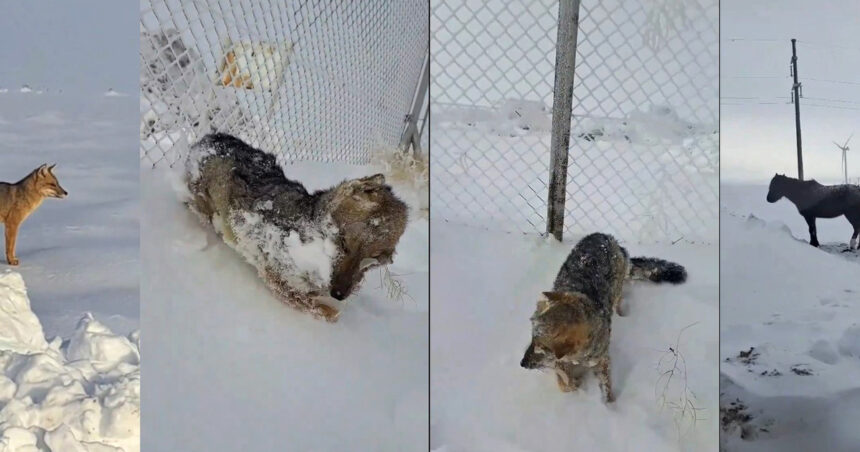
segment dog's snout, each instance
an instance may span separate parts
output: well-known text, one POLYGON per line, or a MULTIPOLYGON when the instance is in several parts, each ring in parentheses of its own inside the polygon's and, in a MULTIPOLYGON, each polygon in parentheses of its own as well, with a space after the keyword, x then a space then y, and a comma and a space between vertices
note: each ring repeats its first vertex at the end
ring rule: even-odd
POLYGON ((333 288, 330 292, 330 295, 337 300, 341 301, 345 299, 345 297, 346 299, 345 292, 337 288, 333 288))

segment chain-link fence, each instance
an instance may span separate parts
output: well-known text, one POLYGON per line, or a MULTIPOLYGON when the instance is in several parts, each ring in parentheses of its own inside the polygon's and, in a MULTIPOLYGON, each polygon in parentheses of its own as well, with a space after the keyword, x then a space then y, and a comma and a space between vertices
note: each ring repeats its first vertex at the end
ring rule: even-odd
POLYGON ((401 141, 428 48, 428 0, 333 2, 318 0, 283 2, 271 0, 141 0, 141 158, 155 165, 175 165, 189 144, 212 130, 233 134, 255 146, 278 155, 282 162, 303 159, 368 163, 372 150, 396 147, 401 141))
MULTIPOLYGON (((678 240, 716 242, 718 235, 718 0, 582 0, 576 54, 572 127, 568 169, 565 229, 576 234, 594 231, 610 232, 626 240, 649 242, 678 240)), ((549 0, 519 1, 435 0, 431 3, 432 117, 431 145, 432 213, 433 217, 500 230, 544 233, 546 229, 550 139, 558 1, 549 0)))

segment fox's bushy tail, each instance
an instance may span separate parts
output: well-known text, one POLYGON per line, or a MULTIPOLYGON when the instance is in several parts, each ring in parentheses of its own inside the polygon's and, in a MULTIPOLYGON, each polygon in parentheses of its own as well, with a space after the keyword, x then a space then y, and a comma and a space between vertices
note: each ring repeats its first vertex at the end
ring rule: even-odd
POLYGON ((659 283, 664 282, 668 282, 674 284, 679 284, 685 282, 687 277, 686 271, 684 267, 676 263, 657 258, 647 257, 634 257, 630 259, 631 265, 629 275, 629 279, 640 280, 646 280, 659 283))

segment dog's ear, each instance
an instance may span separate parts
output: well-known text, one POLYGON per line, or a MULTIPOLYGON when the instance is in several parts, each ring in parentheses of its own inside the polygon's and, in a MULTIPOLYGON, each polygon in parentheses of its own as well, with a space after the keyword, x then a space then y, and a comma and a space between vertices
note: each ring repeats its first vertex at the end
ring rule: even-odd
POLYGON ((56 164, 52 164, 47 168, 48 172, 52 173, 53 170, 56 166, 56 164))

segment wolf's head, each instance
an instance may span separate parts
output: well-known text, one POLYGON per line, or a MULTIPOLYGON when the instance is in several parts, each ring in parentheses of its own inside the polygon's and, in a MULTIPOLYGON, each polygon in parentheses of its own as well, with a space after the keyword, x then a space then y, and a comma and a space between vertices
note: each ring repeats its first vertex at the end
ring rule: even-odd
POLYGON ((553 368, 557 360, 566 358, 578 361, 586 358, 592 327, 583 314, 582 304, 589 301, 584 294, 576 293, 552 292, 544 292, 542 297, 537 303, 537 309, 531 318, 532 326, 532 340, 521 361, 521 366, 528 369, 553 368))
POLYGON ((353 292, 363 278, 365 272, 374 267, 391 263, 399 239, 404 232, 407 223, 408 209, 405 203, 396 197, 382 174, 377 174, 372 176, 345 182, 334 188, 334 192, 330 206, 331 215, 339 231, 341 253, 334 266, 331 282, 330 296, 342 301, 353 292))
POLYGON ((64 198, 69 194, 62 188, 53 172, 53 168, 57 165, 51 165, 43 164, 32 172, 31 175, 32 179, 39 194, 44 197, 64 198))

